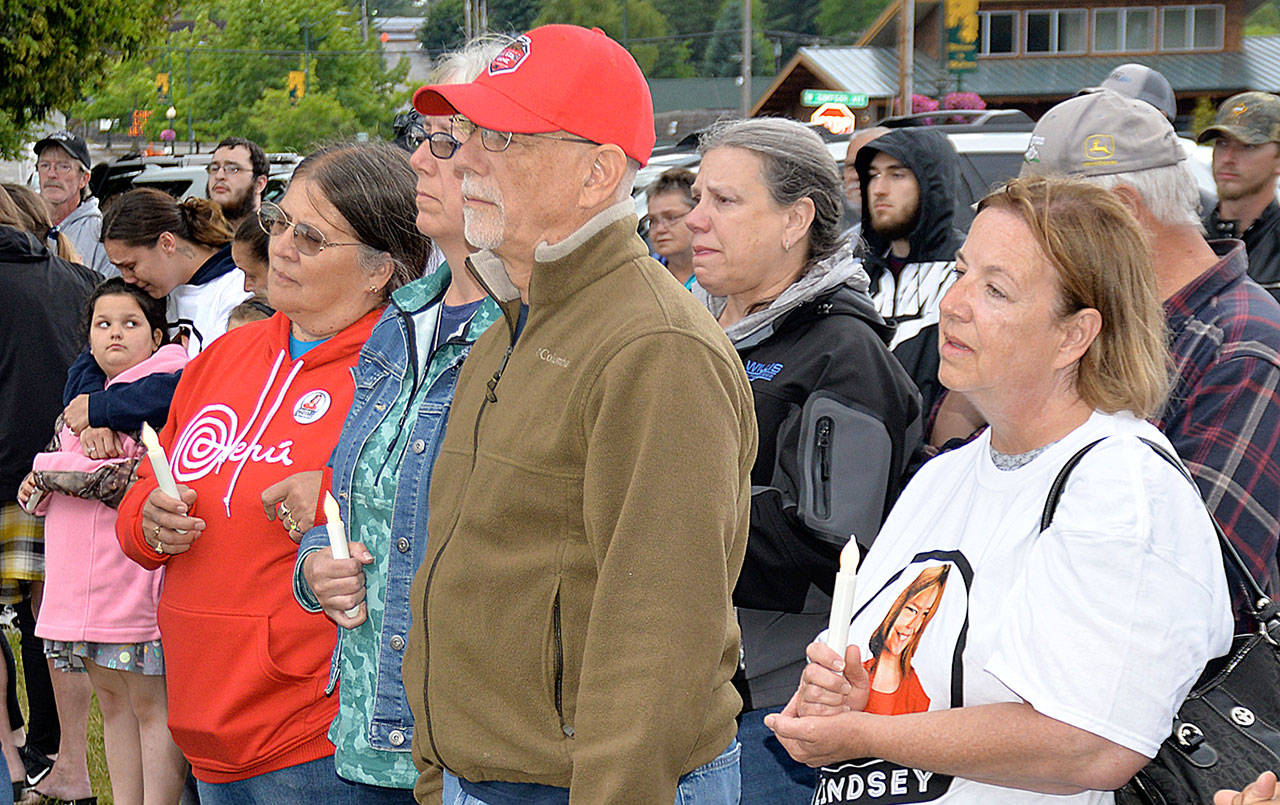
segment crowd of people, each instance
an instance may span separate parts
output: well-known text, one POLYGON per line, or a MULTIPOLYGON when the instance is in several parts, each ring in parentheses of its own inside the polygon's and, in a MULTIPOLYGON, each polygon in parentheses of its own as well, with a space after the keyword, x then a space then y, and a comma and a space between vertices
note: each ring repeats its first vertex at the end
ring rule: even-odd
MULTIPOLYGON (((36 143, 41 191, 0 190, 0 424, 0 598, 17 609, 29 718, 19 712, 13 651, 1 640, 0 742, 16 801, 91 804, 85 724, 96 693, 114 800, 123 803, 834 803, 838 802, 1105 803, 1156 754, 1191 686, 1237 631, 1255 629, 1239 574, 1222 563, 1214 519, 1266 590, 1280 582, 1280 320, 1276 180, 1280 175, 1280 97, 1251 91, 1227 100, 1200 141, 1212 142, 1219 200, 1204 205, 1171 122, 1177 103, 1160 75, 1135 64, 1049 110, 1036 125, 1020 173, 957 216, 957 156, 946 136, 924 127, 859 130, 840 165, 809 127, 777 117, 723 121, 702 133, 698 171, 671 169, 647 187, 643 228, 631 194, 656 141, 648 83, 626 49, 597 30, 547 24, 518 37, 482 38, 440 59, 394 144, 333 143, 306 156, 280 199, 264 200, 267 160, 256 143, 229 136, 212 152, 207 199, 132 189, 100 208, 87 189, 91 157, 82 138, 62 131, 36 143), (841 560, 861 554, 851 611, 832 612, 841 560)), ((1271 772, 1218 794, 1223 805, 1279 801, 1271 772)))

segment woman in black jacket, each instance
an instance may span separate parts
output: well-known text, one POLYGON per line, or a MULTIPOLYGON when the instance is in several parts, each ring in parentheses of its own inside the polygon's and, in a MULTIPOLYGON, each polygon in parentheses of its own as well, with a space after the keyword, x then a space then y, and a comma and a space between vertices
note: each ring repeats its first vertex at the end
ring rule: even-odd
POLYGON ((712 128, 701 141, 703 160, 695 186, 698 204, 685 220, 693 234, 694 270, 707 302, 737 348, 752 384, 759 432, 759 450, 753 472, 751 526, 745 562, 733 596, 743 634, 743 659, 736 682, 745 702, 738 735, 742 746, 743 802, 808 803, 815 780, 812 770, 792 761, 763 724, 764 715, 780 710, 794 692, 805 662, 805 647, 827 622, 838 552, 851 536, 869 546, 901 485, 903 471, 920 439, 920 402, 916 388, 886 346, 894 329, 879 316, 867 294, 868 278, 858 262, 836 259, 843 199, 838 168, 817 135, 794 121, 764 118, 735 121, 712 128))

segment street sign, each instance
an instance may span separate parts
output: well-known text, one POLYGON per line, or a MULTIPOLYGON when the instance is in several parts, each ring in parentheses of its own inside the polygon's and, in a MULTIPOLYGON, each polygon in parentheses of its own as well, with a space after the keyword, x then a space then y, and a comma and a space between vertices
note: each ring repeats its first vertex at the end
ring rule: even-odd
POLYGON ((844 91, 812 89, 804 89, 801 94, 801 102, 803 106, 817 107, 827 104, 836 103, 851 108, 863 108, 869 106, 869 95, 865 93, 856 93, 844 91))
POLYGON ((822 125, 834 134, 839 135, 849 134, 853 132, 856 122, 855 114, 845 105, 840 103, 826 103, 813 112, 810 122, 822 125))

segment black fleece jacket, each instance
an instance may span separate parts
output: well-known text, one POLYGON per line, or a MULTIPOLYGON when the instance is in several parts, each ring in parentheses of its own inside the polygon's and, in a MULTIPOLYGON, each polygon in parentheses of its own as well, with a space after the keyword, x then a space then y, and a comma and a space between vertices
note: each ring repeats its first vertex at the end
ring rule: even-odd
POLYGON ((883 321, 865 294, 842 284, 779 316, 763 339, 757 334, 735 342, 751 382, 760 442, 752 474, 752 503, 746 556, 733 597, 742 630, 744 666, 735 681, 749 709, 782 705, 794 691, 804 664, 804 647, 826 623, 839 551, 853 531, 864 546, 869 545, 902 486, 904 469, 919 443, 921 408, 915 386, 885 346, 894 329, 883 321))
POLYGON ((27 232, 0 225, 0 501, 14 501, 22 479, 30 471, 33 458, 47 444, 54 431, 54 422, 62 410, 61 393, 69 366, 84 342, 81 313, 98 277, 88 268, 63 260, 50 253, 45 245, 27 232))

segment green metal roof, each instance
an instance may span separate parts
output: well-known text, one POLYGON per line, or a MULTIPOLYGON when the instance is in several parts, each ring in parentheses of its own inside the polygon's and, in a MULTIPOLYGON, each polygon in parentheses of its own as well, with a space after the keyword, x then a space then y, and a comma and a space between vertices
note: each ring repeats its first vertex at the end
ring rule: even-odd
MULTIPOLYGON (((740 88, 736 78, 649 79, 655 113, 695 109, 738 109, 740 104, 740 88)), ((757 100, 773 81, 773 76, 754 76, 752 80, 752 101, 757 100)))

